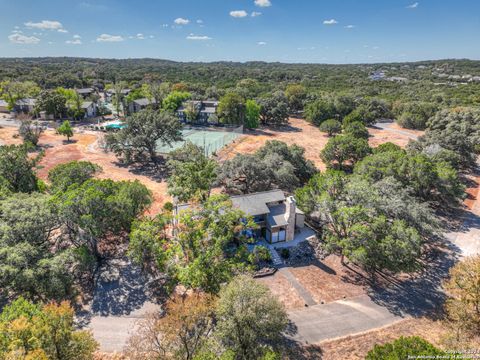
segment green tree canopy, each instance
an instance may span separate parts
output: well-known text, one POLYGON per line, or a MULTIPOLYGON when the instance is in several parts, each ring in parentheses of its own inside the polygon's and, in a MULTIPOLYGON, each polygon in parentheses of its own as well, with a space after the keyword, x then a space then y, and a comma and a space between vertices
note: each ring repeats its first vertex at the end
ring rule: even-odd
POLYGON ((393 360, 413 358, 432 357, 446 355, 445 353, 420 337, 413 336, 411 337, 401 337, 392 342, 382 345, 375 345, 373 349, 369 351, 366 357, 366 360, 393 360))
POLYGON ((126 163, 151 161, 156 162, 157 156, 156 149, 159 144, 170 145, 174 142, 182 140, 181 130, 182 126, 176 117, 169 112, 163 111, 157 111, 150 109, 145 109, 134 114, 126 118, 124 127, 116 133, 110 134, 107 138, 107 143, 117 156, 121 157, 126 163))
POLYGON ((342 129, 342 124, 338 121, 334 119, 329 119, 321 123, 319 127, 320 131, 325 132, 330 136, 340 133, 342 129))
POLYGON ((225 124, 234 124, 241 125, 245 123, 245 119, 246 111, 245 102, 242 96, 235 92, 228 92, 221 98, 218 107, 217 111, 220 121, 225 124))
POLYGON ((69 141, 72 136, 73 138, 73 129, 69 121, 67 120, 65 120, 57 129, 57 133, 59 134, 67 137, 67 141, 69 141))
POLYGON ((277 126, 284 125, 288 124, 289 113, 290 111, 287 98, 284 92, 280 91, 276 91, 268 97, 259 98, 258 102, 261 107, 260 116, 261 123, 264 125, 272 125, 277 126))
POLYGON ((252 360, 261 358, 272 349, 278 348, 282 338, 282 332, 286 330, 288 320, 286 311, 276 298, 272 295, 266 286, 245 275, 235 277, 220 293, 216 313, 217 319, 216 336, 224 347, 232 351, 238 359, 252 360))
POLYGON ((58 165, 49 171, 48 175, 48 179, 51 185, 52 192, 65 192, 72 184, 80 185, 102 170, 100 166, 87 161, 73 161, 58 165))
POLYGON ((345 135, 338 135, 330 139, 319 155, 329 168, 334 168, 345 169, 353 166, 357 162, 369 154, 371 151, 367 140, 361 138, 357 138, 349 134, 345 135))
POLYGON ((204 150, 190 142, 186 142, 182 147, 170 153, 167 165, 171 173, 167 180, 168 184, 168 193, 173 196, 180 202, 187 202, 193 199, 203 201, 209 197, 211 189, 217 177, 217 165, 215 161, 210 159, 204 154, 204 150))
POLYGON ((259 126, 259 122, 261 107, 255 100, 247 100, 246 103, 246 108, 245 125, 247 128, 254 129, 258 127, 259 126))
POLYGON ((38 190, 38 180, 34 171, 34 169, 41 157, 39 156, 31 158, 28 153, 28 145, 9 145, 7 146, 0 146, 0 176, 3 180, 3 184, 8 187, 8 189, 14 192, 30 192, 38 190))

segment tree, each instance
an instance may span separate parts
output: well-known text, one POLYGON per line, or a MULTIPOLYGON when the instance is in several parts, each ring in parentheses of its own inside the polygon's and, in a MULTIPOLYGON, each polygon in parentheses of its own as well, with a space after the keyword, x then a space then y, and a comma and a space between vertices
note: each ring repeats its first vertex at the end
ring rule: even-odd
POLYGON ((59 360, 92 360, 94 352, 98 349, 98 344, 89 331, 75 331, 74 318, 74 310, 65 302, 58 304, 53 303, 42 306, 36 305, 19 298, 5 307, 0 315, 0 358, 48 359, 59 360))
POLYGON ((360 117, 366 125, 371 125, 378 121, 378 120, 391 118, 392 116, 391 109, 390 105, 383 100, 374 98, 366 101, 362 104, 357 107, 355 111, 358 112, 360 117))
POLYGON ((447 356, 444 352, 434 346, 422 338, 415 336, 410 337, 400 337, 392 342, 381 345, 375 345, 373 349, 369 351, 366 357, 366 360, 392 360, 413 358, 433 358, 447 356))
POLYGON ((344 169, 349 167, 353 167, 354 164, 369 154, 371 151, 367 140, 353 137, 352 135, 337 135, 329 140, 323 150, 321 151, 320 156, 329 168, 335 168, 344 169))
POLYGON ((189 360, 196 359, 196 355, 200 352, 214 328, 214 310, 215 300, 212 295, 198 293, 194 293, 185 297, 177 296, 167 302, 164 315, 152 315, 141 322, 138 332, 129 339, 126 352, 129 359, 134 360, 155 360, 160 358, 165 359, 180 359, 189 360))
POLYGON ((474 167, 478 150, 475 146, 480 143, 480 111, 475 109, 465 108, 458 108, 456 109, 439 111, 429 122, 428 128, 424 136, 420 137, 418 146, 422 149, 430 145, 437 144, 442 148, 456 152, 460 159, 460 167, 465 168, 474 167))
POLYGON ((166 82, 154 81, 150 81, 145 84, 145 89, 146 97, 152 101, 154 109, 159 109, 161 106, 163 101, 170 92, 170 84, 166 82))
POLYGON ((70 141, 70 138, 73 137, 73 129, 69 121, 67 120, 65 120, 57 129, 57 133, 59 134, 67 137, 67 141, 70 141))
POLYGON ((155 111, 151 109, 145 109, 134 114, 126 118, 125 125, 121 130, 114 134, 110 134, 107 138, 107 143, 118 157, 123 157, 123 160, 129 163, 136 161, 142 162, 149 161, 156 163, 157 157, 156 149, 159 144, 166 144, 170 145, 174 142, 182 140, 181 130, 182 126, 176 117, 170 113, 165 111, 155 111))
POLYGON ((438 106, 435 103, 414 101, 412 102, 402 103, 394 108, 393 111, 397 118, 397 123, 401 126, 407 128, 414 129, 423 130, 427 127, 427 123, 430 118, 435 115, 436 111, 438 110, 438 106))
POLYGON ((192 101, 190 101, 185 104, 185 109, 184 111, 186 119, 191 122, 195 122, 197 120, 199 113, 200 110, 199 107, 197 107, 196 103, 192 101))
POLYGON ((72 185, 80 185, 102 170, 101 166, 85 161, 73 161, 58 165, 49 171, 48 175, 48 179, 51 185, 51 190, 54 192, 64 192, 72 185))
POLYGON ((35 97, 40 93, 40 89, 36 83, 31 81, 20 82, 18 81, 9 81, 8 80, 0 82, 0 98, 4 98, 7 103, 8 108, 11 112, 13 110, 18 100, 30 97, 35 97))
POLYGON ((464 188, 459 179, 458 174, 449 164, 442 162, 435 162, 426 155, 419 153, 412 153, 401 150, 396 150, 394 146, 392 151, 377 151, 373 155, 366 157, 355 165, 354 173, 359 175, 367 177, 375 181, 391 176, 406 186, 410 187, 415 195, 427 201, 442 200, 447 204, 454 205, 463 197, 464 192, 464 188))
POLYGON ((56 192, 52 200, 57 212, 59 221, 65 228, 66 234, 71 242, 77 247, 86 247, 89 253, 97 260, 101 260, 104 256, 99 249, 98 243, 110 236, 117 236, 122 233, 129 230, 132 223, 150 205, 152 200, 150 191, 145 186, 138 182, 120 181, 90 179, 81 184, 70 186, 66 192, 56 192))
POLYGON ((82 109, 83 99, 77 91, 73 89, 67 89, 60 87, 54 91, 66 98, 66 104, 70 111, 71 116, 75 119, 81 119, 84 115, 84 110, 82 109))
POLYGON ((41 155, 34 157, 29 157, 27 145, 11 145, 7 146, 0 146, 0 177, 5 181, 4 183, 12 192, 32 192, 38 190, 38 180, 34 171, 34 169, 41 157, 41 155))
POLYGON ((245 99, 253 98, 257 96, 258 96, 261 91, 261 87, 258 81, 254 79, 248 78, 244 79, 242 79, 238 81, 235 88, 235 92, 239 94, 245 99))
POLYGON ((457 263, 454 267, 450 269, 450 278, 444 283, 444 287, 449 297, 446 302, 445 307, 449 322, 455 330, 457 341, 461 338, 471 338, 479 335, 480 329, 480 256, 468 257, 457 263))
POLYGON ((217 321, 216 336, 224 347, 233 351, 237 359, 259 359, 271 348, 276 348, 282 337, 282 332, 286 329, 288 321, 286 311, 276 298, 272 296, 270 292, 266 286, 245 275, 240 275, 235 278, 225 287, 221 290, 216 311, 217 321))
POLYGON ((343 133, 346 135, 350 135, 356 138, 358 138, 368 140, 369 136, 369 134, 368 130, 364 124, 362 123, 364 122, 359 122, 355 121, 343 126, 343 133))
POLYGON ((308 104, 305 109, 305 114, 307 121, 317 126, 319 126, 323 121, 334 118, 336 114, 335 108, 332 102, 325 99, 319 99, 315 101, 308 104))
POLYGON ((317 171, 313 163, 305 158, 304 153, 304 149, 296 145, 288 146, 284 143, 277 141, 269 141, 254 154, 239 154, 230 160, 223 163, 218 174, 218 182, 229 194, 243 194, 261 191, 268 191, 275 187, 289 191, 306 182, 317 171))
POLYGON ((167 111, 174 112, 179 108, 184 101, 190 98, 191 98, 191 94, 189 92, 183 91, 177 91, 173 90, 169 95, 164 98, 162 104, 162 108, 167 111))
POLYGON ((329 119, 321 123, 319 127, 320 131, 325 132, 327 133, 329 137, 335 134, 337 134, 341 132, 342 126, 340 122, 334 119, 329 119))
POLYGON ((38 113, 44 110, 48 115, 52 115, 56 119, 61 118, 65 116, 67 112, 67 108, 66 103, 67 103, 67 99, 64 95, 54 91, 43 90, 39 95, 35 104, 35 112, 38 113))
MULTIPOLYGON (((124 100, 125 94, 123 91, 127 86, 126 82, 121 81, 120 82, 116 82, 114 83, 112 88, 113 92, 113 104, 115 107, 116 113, 119 117, 120 115, 120 111, 123 110, 124 112, 124 106, 123 102, 124 100)), ((125 111, 124 114, 125 116, 125 111)))
POLYGON ((260 115, 261 107, 255 100, 247 100, 246 103, 246 107, 245 126, 250 129, 253 129, 258 128, 260 115))
POLYGON ((303 103, 307 96, 307 92, 304 86, 300 84, 290 84, 286 86, 285 94, 288 100, 289 108, 296 112, 303 110, 303 103))
POLYGON ((233 92, 229 92, 223 96, 220 100, 217 111, 220 121, 225 124, 235 124, 240 125, 244 124, 245 120, 245 114, 246 110, 244 100, 238 93, 233 92))
POLYGON ((73 283, 72 272, 76 263, 72 251, 55 249, 53 240, 55 231, 59 228, 56 215, 49 203, 50 199, 47 195, 33 194, 17 194, 0 201, 0 292, 3 296, 22 295, 30 299, 38 299, 43 300, 56 299, 60 300, 70 297, 73 293, 71 287, 73 283))
POLYGON ((40 137, 43 132, 43 128, 40 126, 38 122, 34 122, 34 123, 30 120, 23 120, 20 126, 19 130, 19 134, 23 139, 25 143, 28 143, 37 146, 40 137))
POLYGON ((415 270, 418 266, 417 261, 424 241, 436 233, 438 223, 428 206, 415 200, 403 186, 391 179, 371 184, 361 177, 349 176, 341 172, 328 170, 325 174, 316 174, 306 186, 296 191, 297 203, 301 209, 323 227, 327 248, 344 256, 371 271, 378 269, 386 269, 394 272, 415 270))
POLYGON ((282 91, 277 91, 267 97, 259 99, 258 102, 261 107, 260 116, 261 123, 265 125, 269 125, 280 126, 288 124, 289 114, 290 110, 288 104, 288 99, 282 91))
MULTIPOLYGON (((165 233, 150 220, 145 218, 146 224, 136 224, 131 236, 131 244, 152 243, 142 251, 140 247, 131 248, 131 254, 137 259, 155 259, 153 265, 158 271, 167 275, 168 282, 167 286, 171 288, 180 283, 188 289, 196 289, 211 293, 217 293, 223 283, 229 280, 237 270, 245 268, 246 259, 232 252, 232 247, 234 248, 245 241, 243 234, 244 230, 255 227, 253 221, 241 211, 233 207, 227 195, 213 195, 201 204, 192 204, 186 209, 180 211, 174 222, 175 227, 171 238, 165 237, 165 233)), ((163 224, 163 216, 158 221, 163 224)))
POLYGON ((190 142, 186 142, 182 147, 170 153, 167 165, 171 172, 171 174, 168 179, 168 192, 180 202, 187 202, 195 198, 196 199, 202 201, 206 200, 210 196, 210 192, 217 175, 217 167, 216 162, 205 156, 203 149, 190 142))

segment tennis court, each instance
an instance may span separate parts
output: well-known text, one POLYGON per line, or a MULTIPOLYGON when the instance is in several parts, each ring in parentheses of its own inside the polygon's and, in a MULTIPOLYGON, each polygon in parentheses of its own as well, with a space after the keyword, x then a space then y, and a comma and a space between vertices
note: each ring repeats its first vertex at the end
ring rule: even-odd
POLYGON ((240 137, 243 132, 243 127, 239 127, 234 129, 217 130, 213 129, 197 128, 184 128, 182 131, 183 141, 176 142, 169 146, 159 142, 156 149, 157 153, 164 154, 168 153, 183 146, 185 142, 189 141, 205 150, 205 154, 209 156, 221 149, 239 137, 240 137))

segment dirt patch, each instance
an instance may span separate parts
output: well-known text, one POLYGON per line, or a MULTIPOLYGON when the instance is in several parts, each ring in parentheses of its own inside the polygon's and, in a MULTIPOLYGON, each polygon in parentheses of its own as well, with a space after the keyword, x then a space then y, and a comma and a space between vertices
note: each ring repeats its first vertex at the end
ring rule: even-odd
POLYGON ((366 293, 368 284, 366 279, 359 269, 352 270, 341 264, 339 256, 334 255, 330 255, 323 260, 311 265, 298 267, 292 267, 288 269, 295 277, 312 296, 316 303, 326 303, 346 298, 355 297, 366 293))
POLYGON ((279 301, 283 303, 286 309, 290 309, 302 307, 304 306, 304 301, 299 295, 287 279, 281 273, 277 272, 274 275, 262 278, 258 278, 257 281, 269 287, 269 288, 272 293, 279 301))
MULTIPOLYGON (((318 169, 324 170, 325 166, 320 158, 320 152, 328 141, 329 137, 315 126, 302 119, 289 118, 290 126, 278 129, 272 128, 264 128, 254 131, 249 131, 242 137, 233 143, 224 148, 219 154, 219 158, 221 161, 229 159, 240 153, 245 154, 249 154, 253 153, 261 147, 269 140, 277 140, 285 142, 289 145, 296 144, 304 148, 306 157, 313 162, 318 169)), ((408 143, 410 139, 406 134, 397 133, 389 130, 369 128, 369 132, 371 136, 369 140, 370 145, 374 147, 386 142, 392 142, 400 146, 405 147, 408 143)), ((396 124, 388 124, 393 129, 404 131, 413 135, 421 135, 423 132, 403 129, 396 124)))
POLYGON ((472 186, 466 189, 466 192, 467 196, 464 202, 465 206, 470 210, 473 210, 474 207, 478 198, 478 195, 480 191, 480 176, 476 176, 472 175, 468 177, 471 182, 472 186))
MULTIPOLYGON (((103 133, 84 131, 86 132, 76 131, 70 143, 65 138, 56 134, 53 130, 47 130, 42 134, 38 145, 45 151, 45 155, 38 165, 37 175, 44 180, 47 178, 49 170, 60 164, 75 160, 89 161, 102 167, 103 171, 98 176, 98 178, 109 179, 117 181, 125 180, 130 181, 138 180, 148 188, 152 193, 154 198, 154 202, 148 213, 153 215, 158 213, 166 202, 171 200, 167 193, 167 184, 163 181, 156 181, 147 176, 131 172, 129 168, 119 164, 116 157, 111 153, 106 153, 98 146, 98 142, 103 137, 103 133)), ((21 139, 12 138, 14 134, 18 133, 18 129, 14 127, 5 127, 0 129, 0 143, 9 144, 17 144, 21 143, 21 139)))
POLYGON ((435 345, 441 347, 442 338, 446 335, 446 330, 440 322, 422 318, 417 319, 411 319, 403 320, 393 325, 366 333, 360 335, 352 336, 336 340, 326 341, 319 344, 322 350, 322 360, 349 360, 364 359, 368 352, 377 344, 383 344, 394 340, 402 336, 420 336, 435 345))

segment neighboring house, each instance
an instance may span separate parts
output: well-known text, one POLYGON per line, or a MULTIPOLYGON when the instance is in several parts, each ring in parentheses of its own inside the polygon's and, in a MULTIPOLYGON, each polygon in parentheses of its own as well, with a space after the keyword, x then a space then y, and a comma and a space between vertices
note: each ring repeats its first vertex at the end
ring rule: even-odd
MULTIPOLYGON (((268 191, 230 197, 234 207, 238 208, 248 215, 252 216, 254 221, 259 226, 255 233, 255 237, 262 238, 271 243, 286 242, 294 240, 296 229, 300 229, 304 227, 305 214, 297 208, 295 199, 291 196, 285 197, 283 191, 279 190, 268 191)), ((177 213, 188 208, 189 204, 177 205, 175 211, 177 213)))
POLYGON ((36 101, 35 99, 27 98, 23 99, 21 99, 16 102, 14 109, 15 112, 20 113, 33 113, 36 101))
POLYGON ((95 91, 95 89, 91 88, 82 88, 80 89, 76 89, 76 92, 85 99, 86 98, 93 94, 95 91))
POLYGON ((146 98, 142 98, 133 101, 128 105, 129 113, 135 113, 148 107, 149 105, 154 104, 157 102, 155 100, 151 101, 150 99, 146 98))
POLYGON ((0 112, 4 112, 2 113, 8 112, 6 113, 10 112, 8 108, 8 103, 5 101, 1 99, 0 100, 0 112))
POLYGON ((87 101, 83 102, 81 107, 84 111, 85 113, 84 117, 87 118, 95 117, 97 113, 97 107, 95 103, 91 101, 87 101))
POLYGON ((384 71, 374 71, 369 77, 370 79, 375 81, 379 80, 383 80, 385 77, 386 76, 384 71))
MULTIPOLYGON (((216 114, 219 102, 207 100, 203 101, 194 101, 190 100, 184 102, 180 108, 176 110, 177 115, 182 122, 190 122, 198 124, 203 124, 212 123, 211 118, 212 114, 216 114), (188 120, 186 114, 186 110, 193 105, 198 115, 196 119, 192 121, 188 120)), ((216 119, 215 123, 218 121, 216 119)))
MULTIPOLYGON (((114 96, 116 92, 115 89, 110 89, 105 91, 105 101, 110 102, 114 101, 113 100, 113 96, 114 96)), ((124 95, 122 96, 127 96, 131 91, 131 89, 122 89, 121 92, 124 95)))

